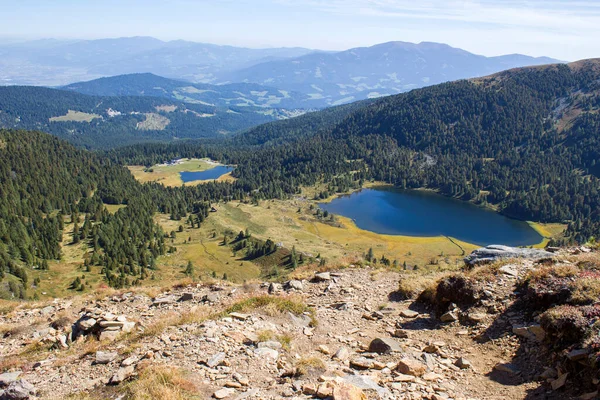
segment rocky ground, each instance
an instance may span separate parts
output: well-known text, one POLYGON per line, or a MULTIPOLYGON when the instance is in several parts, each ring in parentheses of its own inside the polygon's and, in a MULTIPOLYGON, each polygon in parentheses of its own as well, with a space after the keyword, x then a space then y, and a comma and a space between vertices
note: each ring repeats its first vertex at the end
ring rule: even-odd
MULTIPOLYGON (((3 337, 0 341, 0 385, 5 399, 41 398, 46 399, 162 398, 273 399, 287 398, 380 399, 472 399, 597 398, 597 393, 574 386, 576 378, 564 372, 549 353, 545 332, 534 318, 514 309, 522 278, 542 265, 538 261, 518 260, 495 265, 493 272, 481 281, 483 297, 468 307, 452 303, 441 305, 438 290, 438 301, 401 300, 404 294, 397 283, 406 275, 369 268, 350 268, 318 274, 311 279, 280 284, 225 285, 188 285, 150 296, 139 291, 120 293, 100 299, 80 298, 60 300, 42 307, 22 307, 0 317, 3 337)), ((576 360, 582 355, 570 354, 576 360)))

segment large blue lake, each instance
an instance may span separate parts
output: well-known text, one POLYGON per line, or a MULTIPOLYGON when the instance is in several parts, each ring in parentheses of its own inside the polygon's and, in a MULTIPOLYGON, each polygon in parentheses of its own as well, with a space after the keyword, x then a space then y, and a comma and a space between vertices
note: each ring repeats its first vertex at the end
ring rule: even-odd
POLYGON ((184 183, 193 181, 202 180, 212 180, 217 179, 223 175, 228 173, 232 171, 234 167, 226 166, 217 166, 207 170, 196 172, 180 172, 180 177, 184 183))
POLYGON ((321 203, 320 207, 329 212, 351 218, 359 228, 381 234, 416 236, 449 236, 467 242, 479 245, 501 244, 512 246, 523 246, 541 243, 542 236, 525 222, 508 218, 492 211, 481 208, 469 203, 424 191, 396 190, 376 188, 366 189, 334 199, 331 203, 321 203))

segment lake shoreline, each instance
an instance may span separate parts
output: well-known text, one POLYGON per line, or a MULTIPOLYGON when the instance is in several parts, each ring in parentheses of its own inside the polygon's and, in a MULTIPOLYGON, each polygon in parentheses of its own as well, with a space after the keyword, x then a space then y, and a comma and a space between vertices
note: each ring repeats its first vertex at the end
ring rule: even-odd
MULTIPOLYGON (((544 247, 552 237, 562 230, 564 226, 559 224, 545 224, 517 219, 504 214, 491 207, 487 207, 440 194, 437 190, 424 188, 414 189, 401 189, 392 185, 375 182, 371 182, 360 189, 352 190, 348 193, 332 195, 325 199, 315 201, 320 207, 338 216, 342 216, 353 223, 359 229, 381 235, 424 238, 445 237, 476 245, 472 242, 490 244, 505 244, 523 247, 544 247), (428 216, 429 211, 439 214, 439 224, 449 224, 445 228, 427 220, 427 217, 415 221, 413 216, 392 223, 386 222, 389 218, 398 218, 393 215, 382 216, 380 211, 371 211, 369 205, 375 207, 377 201, 381 201, 381 195, 364 195, 373 197, 369 200, 360 200, 361 215, 365 212, 374 214, 369 217, 362 217, 363 221, 358 221, 353 214, 358 212, 350 202, 359 200, 347 200, 343 210, 339 210, 340 203, 332 207, 332 202, 354 195, 366 190, 373 190, 379 192, 389 192, 395 195, 394 197, 415 202, 418 210, 420 202, 430 202, 436 209, 426 210, 420 209, 421 213, 428 216), (447 228, 456 234, 435 233, 429 234, 409 233, 401 231, 394 233, 398 226, 410 226, 417 231, 426 231, 428 226, 436 232, 447 228), (476 219, 480 219, 484 222, 496 224, 497 228, 490 231, 483 227, 477 226, 476 219), (439 209, 450 207, 450 215, 459 212, 464 217, 464 221, 460 220, 460 216, 449 217, 439 209), (429 193, 436 196, 430 198, 422 197, 410 200, 414 195, 421 193, 429 193), (475 226, 472 231, 466 228, 461 230, 455 226, 463 225, 463 221, 475 226), (481 237, 473 238, 477 229, 483 229, 481 237), (473 210, 479 210, 489 214, 480 213, 474 216, 472 214, 473 210), (465 204, 473 208, 472 210, 466 209, 465 204), (445 216, 449 220, 443 223, 445 216), (376 213, 378 220, 373 219, 376 213), (331 208, 338 207, 338 210, 331 208), (506 237, 502 238, 503 233, 506 237)), ((386 197, 387 201, 381 205, 388 207, 390 200, 386 197)), ((403 211, 391 209, 392 214, 403 211)))

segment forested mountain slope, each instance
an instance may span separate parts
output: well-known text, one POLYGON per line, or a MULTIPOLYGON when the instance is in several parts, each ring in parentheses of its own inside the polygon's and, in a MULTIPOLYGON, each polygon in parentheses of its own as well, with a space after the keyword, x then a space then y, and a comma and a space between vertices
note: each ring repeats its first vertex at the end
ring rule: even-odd
POLYGON ((190 82, 166 78, 149 73, 138 73, 97 79, 92 81, 73 83, 62 88, 87 95, 108 96, 146 96, 166 98, 175 101, 219 107, 242 107, 247 106, 254 107, 295 109, 316 108, 323 108, 327 104, 319 99, 311 99, 308 95, 295 92, 291 92, 253 83, 238 83, 218 85, 190 82))
POLYGON ((597 235, 600 227, 600 60, 588 60, 566 65, 561 64, 512 70, 484 78, 447 83, 382 99, 353 111, 342 121, 326 131, 316 129, 309 124, 291 125, 295 120, 261 126, 243 134, 251 143, 284 141, 282 146, 262 149, 269 155, 255 153, 235 171, 238 176, 266 175, 267 171, 281 169, 297 171, 297 176, 289 175, 288 181, 306 182, 309 175, 316 179, 324 173, 331 176, 357 169, 339 160, 355 160, 364 166, 356 176, 384 181, 406 188, 429 187, 447 195, 481 203, 491 203, 504 213, 518 218, 550 222, 571 222, 570 233, 578 232, 580 239, 597 235), (295 132, 304 132, 304 137, 290 141, 285 138, 296 137, 295 132))
POLYGON ((234 107, 222 108, 199 104, 194 104, 154 97, 111 97, 89 96, 69 91, 27 86, 0 87, 0 127, 9 128, 43 130, 76 144, 92 148, 107 148, 148 141, 166 141, 185 138, 215 137, 239 131, 281 117, 276 112, 266 113, 264 109, 252 107, 234 107))
POLYGON ((215 182, 193 187, 177 188, 166 188, 161 185, 142 185, 136 181, 127 169, 98 154, 79 149, 51 135, 37 132, 0 129, 0 237, 0 298, 7 295, 25 297, 32 283, 28 272, 32 269, 48 269, 48 260, 61 259, 64 244, 86 244, 85 266, 101 272, 109 285, 120 287, 148 278, 155 265, 154 259, 169 250, 165 243, 165 234, 153 219, 155 212, 167 213, 177 220, 185 217, 199 227, 208 214, 211 201, 242 199, 247 192, 242 185, 215 182), (113 213, 107 212, 106 204, 126 206, 113 213), (64 228, 69 223, 69 232, 64 228))

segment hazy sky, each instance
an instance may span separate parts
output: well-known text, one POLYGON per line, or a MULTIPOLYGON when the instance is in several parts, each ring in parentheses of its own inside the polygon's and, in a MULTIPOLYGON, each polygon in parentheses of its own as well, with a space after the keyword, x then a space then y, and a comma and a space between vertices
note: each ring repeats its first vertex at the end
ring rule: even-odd
POLYGON ((413 42, 428 41, 442 42, 480 54, 493 55, 518 52, 535 56, 545 55, 565 60, 600 57, 600 0, 463 0, 195 0, 18 0, 14 1, 0 0, 2 20, 0 36, 14 38, 80 38, 84 39, 129 36, 152 36, 165 40, 180 39, 252 47, 296 46, 336 50, 397 40, 413 42))

